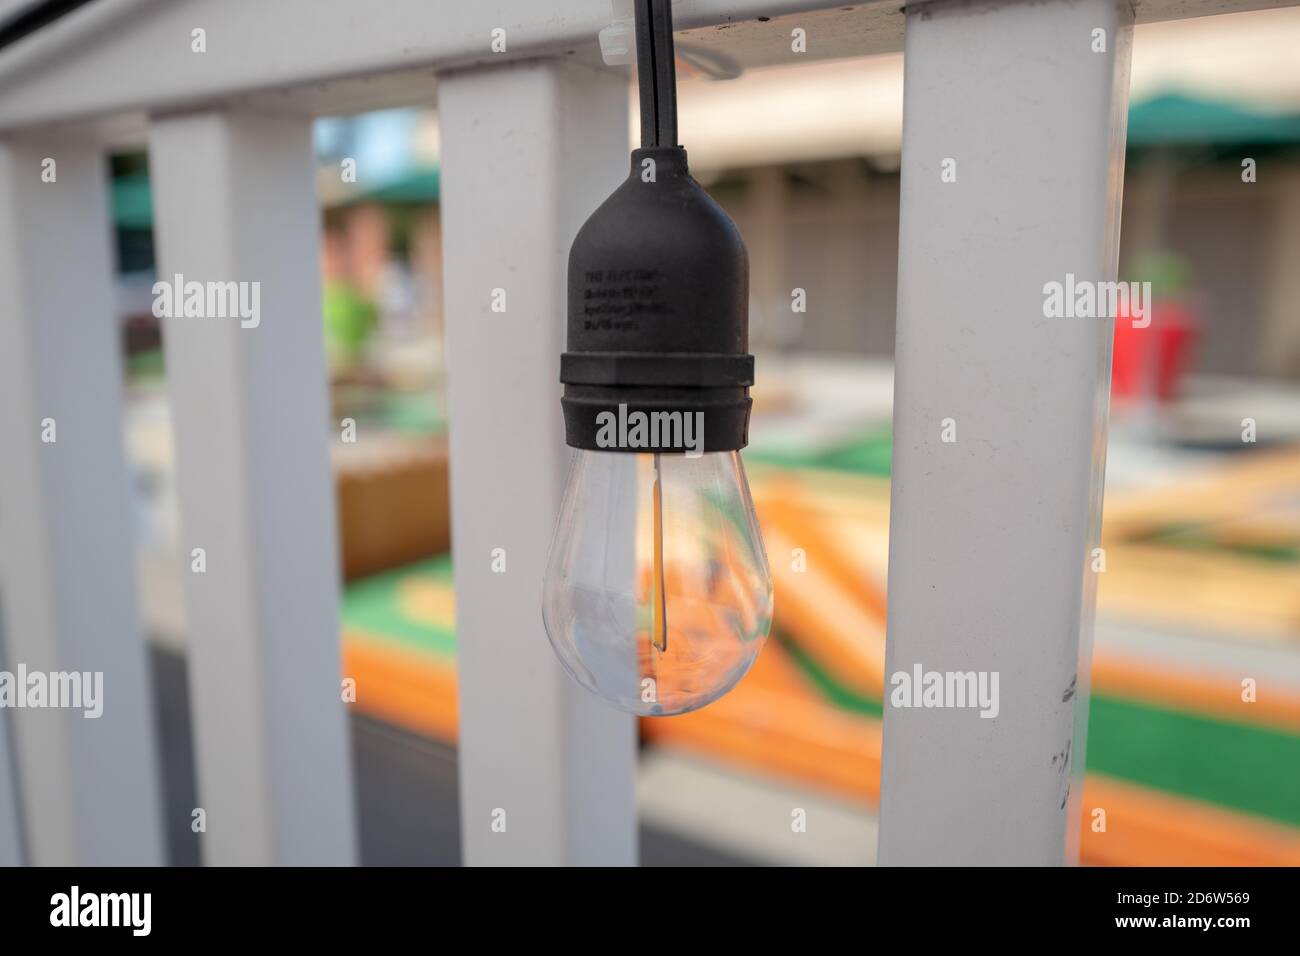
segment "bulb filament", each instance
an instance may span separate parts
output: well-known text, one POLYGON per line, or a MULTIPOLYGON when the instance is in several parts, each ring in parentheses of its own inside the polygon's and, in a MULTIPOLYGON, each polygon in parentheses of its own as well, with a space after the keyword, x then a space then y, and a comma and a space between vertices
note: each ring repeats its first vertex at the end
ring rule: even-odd
POLYGON ((657 451, 654 456, 653 504, 653 545, 651 645, 662 654, 666 652, 667 644, 666 605, 665 582, 663 563, 663 530, 660 455, 657 451))

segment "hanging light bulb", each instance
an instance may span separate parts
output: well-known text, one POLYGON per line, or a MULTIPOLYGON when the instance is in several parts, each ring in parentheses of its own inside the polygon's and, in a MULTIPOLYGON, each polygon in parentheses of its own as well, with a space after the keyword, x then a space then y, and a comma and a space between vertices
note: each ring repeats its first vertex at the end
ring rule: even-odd
POLYGON ((568 286, 568 350, 560 361, 567 443, 575 449, 544 581, 543 617, 550 641, 566 670, 582 685, 620 709, 643 715, 675 715, 702 707, 729 691, 749 669, 770 630, 773 586, 739 451, 747 442, 753 358, 747 354, 748 266, 744 245, 734 224, 689 174, 685 150, 676 144, 675 82, 670 0, 637 0, 636 23, 643 147, 632 152, 631 175, 582 226, 570 252, 568 286))

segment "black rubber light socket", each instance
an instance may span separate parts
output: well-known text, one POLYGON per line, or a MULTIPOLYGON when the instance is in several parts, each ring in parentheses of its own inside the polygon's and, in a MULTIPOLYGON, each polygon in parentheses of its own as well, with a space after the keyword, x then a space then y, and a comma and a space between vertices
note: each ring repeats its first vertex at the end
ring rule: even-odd
POLYGON ((568 267, 568 348, 560 362, 567 444, 586 450, 683 452, 681 444, 664 444, 681 431, 657 429, 660 442, 627 447, 608 444, 610 414, 617 420, 678 414, 702 425, 703 452, 738 450, 746 446, 754 359, 748 352, 748 262, 744 244, 734 223, 689 174, 686 151, 678 145, 655 145, 657 138, 676 135, 669 3, 638 2, 638 44, 641 79, 644 147, 632 152, 629 178, 585 221, 571 248, 568 267), (647 39, 659 43, 648 55, 654 66, 647 70, 647 39), (655 20, 643 31, 646 15, 655 20))

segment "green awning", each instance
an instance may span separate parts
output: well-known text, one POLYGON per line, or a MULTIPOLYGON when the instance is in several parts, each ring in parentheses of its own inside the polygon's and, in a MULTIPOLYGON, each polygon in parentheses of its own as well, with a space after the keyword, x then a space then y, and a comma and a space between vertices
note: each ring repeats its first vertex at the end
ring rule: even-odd
POLYGON ((1177 94, 1168 94, 1130 105, 1128 124, 1128 147, 1250 144, 1269 145, 1300 143, 1300 116, 1259 113, 1223 102, 1200 99, 1177 94))
POLYGON ((435 166, 414 169, 405 174, 382 185, 348 198, 345 204, 368 203, 389 203, 426 204, 438 202, 440 192, 440 169, 435 166))

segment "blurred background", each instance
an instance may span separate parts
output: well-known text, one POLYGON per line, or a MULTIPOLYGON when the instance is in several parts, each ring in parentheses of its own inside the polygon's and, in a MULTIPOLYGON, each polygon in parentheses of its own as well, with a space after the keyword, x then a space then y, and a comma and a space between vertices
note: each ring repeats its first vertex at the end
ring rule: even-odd
MULTIPOLYGON (((1154 323, 1145 330, 1122 325, 1115 341, 1110 441, 1084 807, 1102 804, 1125 821, 1123 838, 1096 839, 1085 822, 1082 861, 1093 864, 1300 864, 1300 56, 1300 9, 1142 25, 1135 30, 1120 277, 1154 283, 1154 323), (1241 680, 1268 677, 1269 693, 1244 707, 1241 680)), ((747 462, 770 554, 785 551, 792 529, 836 560, 810 566, 800 602, 781 601, 783 562, 774 562, 777 619, 774 637, 737 691, 696 715, 643 723, 638 788, 643 863, 860 864, 875 858, 887 554, 903 72, 900 54, 758 70, 717 82, 681 63, 680 128, 696 175, 739 224, 751 258, 751 343, 760 369, 747 462), (788 807, 815 808, 820 825, 792 839, 788 807), (843 608, 834 616, 802 612, 816 606, 843 608)), ((444 386, 438 122, 434 111, 398 110, 317 121, 324 315, 335 419, 353 418, 368 440, 333 447, 344 577, 343 671, 370 688, 352 710, 363 863, 457 863, 455 607, 450 560, 444 386), (366 175, 346 183, 339 168, 350 157, 366 175)), ((150 314, 155 271, 148 155, 133 152, 112 158, 121 339, 128 371, 127 443, 135 478, 142 598, 152 653, 163 742, 172 863, 198 862, 187 809, 196 805, 186 677, 186 635, 170 422, 158 321, 150 314)))

